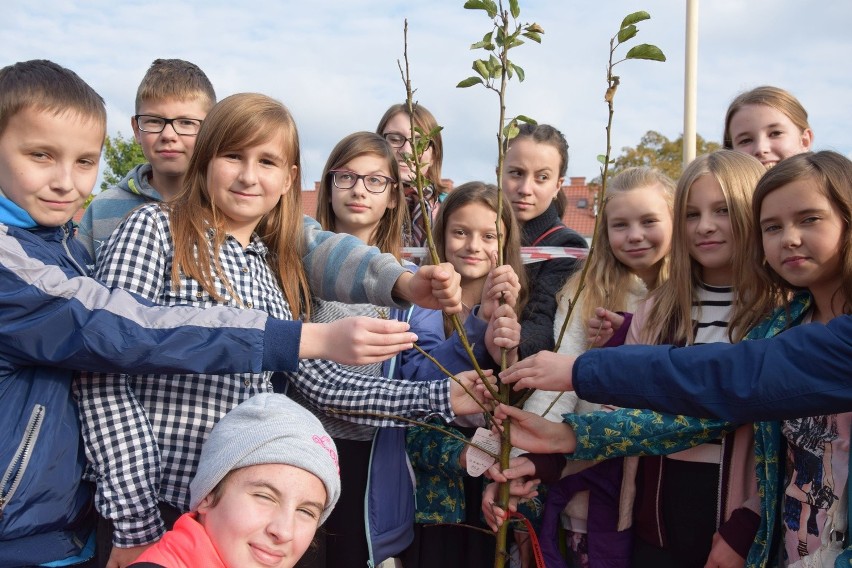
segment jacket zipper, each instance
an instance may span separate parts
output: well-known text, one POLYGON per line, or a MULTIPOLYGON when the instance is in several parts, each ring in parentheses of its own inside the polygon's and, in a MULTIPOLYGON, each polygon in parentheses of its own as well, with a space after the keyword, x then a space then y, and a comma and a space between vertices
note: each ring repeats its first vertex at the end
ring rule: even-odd
POLYGON ((68 246, 68 239, 70 236, 70 232, 67 226, 63 226, 63 237, 62 241, 63 247, 68 257, 83 276, 90 274, 77 262, 70 250, 68 246))
POLYGON ((0 482, 0 519, 2 517, 5 507, 14 495, 26 470, 32 454, 32 450, 38 437, 44 419, 45 409, 44 405, 36 404, 33 409, 20 443, 13 457, 0 482))

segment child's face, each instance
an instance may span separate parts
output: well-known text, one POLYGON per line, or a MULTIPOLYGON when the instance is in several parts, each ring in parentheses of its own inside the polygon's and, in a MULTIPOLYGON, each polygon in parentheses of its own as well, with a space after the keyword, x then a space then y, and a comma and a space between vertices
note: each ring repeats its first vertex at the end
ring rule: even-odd
POLYGON ((509 200, 519 222, 524 223, 541 215, 551 205, 565 178, 559 177, 560 161, 559 151, 551 144, 540 143, 528 138, 522 138, 511 143, 505 157, 502 178, 502 187, 509 200))
POLYGON ((234 471, 226 481, 218 502, 212 506, 212 495, 205 496, 198 508, 199 520, 227 568, 262 567, 288 568, 294 566, 310 545, 316 531, 326 499, 326 492, 323 484, 317 476, 294 466, 279 464, 265 464, 247 467, 234 471))
POLYGON ((492 255, 497 253, 496 213, 489 207, 483 204, 474 202, 460 207, 451 213, 445 224, 444 233, 444 251, 446 260, 451 263, 460 276, 463 285, 486 277, 492 266, 492 255))
POLYGON ((702 268, 702 279, 707 285, 728 286, 732 284, 732 270, 731 265, 735 245, 727 203, 721 187, 713 175, 705 174, 697 179, 689 189, 687 202, 685 223, 689 254, 702 268))
MULTIPOLYGON (((145 157, 151 165, 155 178, 162 177, 182 179, 185 174, 196 143, 197 136, 176 134, 172 124, 167 124, 161 133, 142 132, 134 117, 131 122, 136 139, 141 146, 145 157)), ((138 114, 170 119, 175 118, 185 118, 203 120, 206 116, 209 106, 202 97, 197 99, 184 101, 171 99, 143 102, 140 106, 138 114)))
MULTIPOLYGON (((406 182, 413 182, 415 177, 415 172, 406 162, 403 155, 412 153, 412 149, 410 141, 412 137, 410 119, 408 113, 400 112, 393 116, 388 122, 381 135, 394 134, 402 135, 406 140, 402 147, 394 148, 398 158, 401 181, 406 182)), ((427 173, 433 157, 433 152, 431 146, 423 152, 420 157, 421 173, 424 177, 427 173)))
POLYGON ((649 284, 656 281, 658 264, 669 252, 672 235, 672 216, 668 205, 664 197, 664 190, 659 184, 632 189, 609 198, 606 204, 607 226, 607 234, 614 256, 632 272, 649 284))
POLYGON ((396 192, 392 184, 388 183, 382 193, 373 193, 367 190, 365 185, 372 175, 391 179, 391 173, 386 159, 370 154, 357 157, 335 170, 339 172, 346 171, 358 175, 365 175, 369 177, 356 180, 354 186, 349 189, 340 189, 331 183, 330 201, 335 217, 335 227, 338 232, 351 234, 370 244, 370 238, 387 210, 396 206, 395 198, 396 192))
POLYGON ((761 202, 759 223, 765 257, 770 267, 787 282, 795 287, 808 288, 816 296, 822 294, 828 299, 840 286, 841 249, 846 229, 841 213, 827 197, 817 183, 811 177, 789 183, 768 193, 761 202))
POLYGON ((244 245, 248 244, 252 233, 262 218, 274 208, 285 193, 290 190, 298 166, 291 165, 284 151, 283 134, 278 134, 268 141, 252 146, 225 152, 213 158, 207 166, 207 190, 211 200, 224 216, 226 229, 244 245))
POLYGON ((95 120, 70 112, 60 114, 27 107, 10 118, 0 138, 0 187, 7 197, 30 214, 40 226, 59 226, 69 221, 91 192, 97 177, 99 159, 104 139, 104 127, 95 120))
POLYGON ((758 104, 743 105, 744 106, 731 117, 729 129, 734 150, 754 156, 767 168, 774 166, 778 162, 790 156, 809 151, 812 143, 813 133, 809 128, 803 132, 782 112, 770 106, 758 104))

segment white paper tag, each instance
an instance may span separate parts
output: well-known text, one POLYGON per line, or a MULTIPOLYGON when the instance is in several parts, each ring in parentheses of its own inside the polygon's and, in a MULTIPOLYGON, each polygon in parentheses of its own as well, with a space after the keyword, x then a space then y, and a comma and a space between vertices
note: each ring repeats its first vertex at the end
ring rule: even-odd
POLYGON ((492 453, 498 454, 500 449, 500 440, 498 435, 484 428, 478 428, 471 440, 473 445, 468 446, 466 458, 467 466, 467 473, 473 477, 479 477, 496 462, 495 458, 475 446, 483 448, 492 453))
MULTIPOLYGON (((468 447, 466 459, 467 465, 467 473, 473 477, 479 477, 496 462, 495 458, 479 448, 482 448, 487 451, 499 455, 501 443, 499 434, 495 433, 490 430, 479 427, 470 441, 475 445, 468 447)), ((524 452, 517 448, 513 448, 509 456, 516 457, 524 452)))

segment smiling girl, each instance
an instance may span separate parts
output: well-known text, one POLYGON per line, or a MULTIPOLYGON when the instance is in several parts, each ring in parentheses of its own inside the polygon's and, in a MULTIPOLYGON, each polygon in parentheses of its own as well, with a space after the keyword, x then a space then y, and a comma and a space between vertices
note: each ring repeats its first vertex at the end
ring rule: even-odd
MULTIPOLYGON (((757 301, 737 311, 745 324, 760 323, 748 335, 748 339, 761 339, 776 336, 792 326, 826 324, 837 316, 852 313, 852 253, 850 249, 852 209, 852 162, 837 153, 825 151, 798 155, 782 162, 762 178, 755 191, 753 213, 756 224, 754 234, 763 244, 753 252, 755 272, 750 285, 759 292, 757 301)), ((844 537, 849 527, 846 495, 848 490, 849 448, 852 412, 757 424, 755 430, 758 480, 761 491, 761 526, 748 557, 748 567, 766 567, 774 552, 769 544, 782 540, 783 550, 778 559, 779 565, 794 567, 831 567, 848 542, 844 537)), ((807 364, 806 354, 801 364, 807 364)))
MULTIPOLYGON (((426 229, 415 184, 415 173, 406 156, 412 154, 412 143, 415 139, 411 130, 411 122, 425 133, 430 133, 439 126, 437 121, 430 111, 420 104, 415 105, 413 113, 409 112, 408 105, 403 103, 390 106, 379 121, 376 132, 387 140, 396 153, 408 216, 404 233, 405 246, 422 247, 426 245, 426 229)), ((431 139, 428 146, 419 157, 422 174, 426 179, 427 184, 424 189, 425 207, 430 220, 434 220, 441 202, 446 196, 446 190, 441 175, 443 152, 443 144, 440 130, 431 139)))
MULTIPOLYGON (((260 94, 244 93, 225 98, 211 110, 200 130, 182 194, 168 204, 148 204, 134 211, 103 250, 96 273, 108 285, 125 289, 162 305, 223 305, 261 310, 280 320, 301 319, 310 312, 310 292, 302 260, 303 253, 298 134, 291 114, 280 102, 260 94)), ((82 375, 77 388, 91 479, 97 483, 96 502, 103 517, 114 520, 117 548, 133 556, 156 539, 190 503, 189 484, 197 464, 202 443, 215 423, 231 408, 257 394, 272 391, 271 372, 226 375, 159 374, 149 375, 82 375)), ((431 416, 433 407, 448 421, 456 415, 445 411, 447 383, 385 382, 378 377, 352 372, 327 361, 337 359, 354 343, 352 322, 374 320, 347 318, 330 323, 303 323, 298 334, 270 339, 269 348, 286 349, 305 341, 314 345, 289 382, 319 407, 408 416, 431 416), (314 334, 316 329, 325 330, 325 338, 314 334)), ((380 425, 393 425, 393 420, 365 416, 360 421, 380 425)), ((469 400, 458 386, 449 386, 465 404, 469 400)), ((358 358, 365 363, 382 359, 358 358)))
MULTIPOLYGON (((596 307, 605 307, 608 312, 633 313, 641 301, 668 276, 667 260, 672 238, 674 183, 658 170, 643 167, 627 168, 608 183, 598 232, 597 247, 585 276, 585 286, 575 305, 558 353, 576 356, 597 344, 587 336, 586 322, 596 317, 596 307)), ((548 495, 547 508, 566 509, 566 528, 574 566, 580 568, 606 561, 615 566, 629 562, 630 534, 617 531, 618 502, 606 502, 618 495, 617 489, 621 482, 621 463, 609 460, 599 466, 574 476, 548 495), (615 491, 601 490, 604 477, 615 491), (590 502, 598 509, 589 513, 590 502)), ((600 409, 601 405, 579 400, 574 392, 555 393, 538 390, 531 395, 523 409, 561 423, 563 414, 589 412, 600 409)), ((558 340, 570 305, 581 282, 579 270, 559 292, 559 305, 554 324, 554 338, 558 340)), ((555 552, 556 526, 552 521, 542 528, 543 547, 554 565, 559 561, 555 552)))
POLYGON ((771 168, 783 159, 811 150, 814 135, 809 125, 807 112, 798 100, 790 93, 780 88, 769 86, 762 86, 738 95, 731 103, 726 114, 723 141, 724 148, 733 150, 755 156, 766 168, 771 168))

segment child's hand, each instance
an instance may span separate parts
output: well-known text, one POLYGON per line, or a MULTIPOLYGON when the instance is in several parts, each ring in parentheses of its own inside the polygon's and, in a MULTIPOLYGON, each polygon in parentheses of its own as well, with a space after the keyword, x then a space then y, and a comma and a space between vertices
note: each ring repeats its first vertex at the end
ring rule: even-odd
POLYGON ((499 363, 501 359, 501 348, 507 349, 507 364, 512 366, 517 360, 517 347, 520 343, 521 327, 513 307, 507 304, 503 304, 495 309, 486 330, 485 339, 486 347, 493 360, 499 363))
MULTIPOLYGON (((496 505, 498 490, 500 483, 491 483, 486 486, 483 492, 481 508, 485 521, 492 530, 496 532, 506 519, 508 514, 502 509, 496 505)), ((535 479, 515 479, 510 482, 510 495, 508 507, 509 511, 514 512, 517 510, 517 505, 521 500, 534 498, 539 494, 536 489, 539 484, 539 480, 535 479)))
POLYGON ((572 453, 576 447, 576 438, 573 430, 568 424, 552 422, 536 414, 504 404, 498 404, 493 416, 495 427, 499 429, 505 420, 511 419, 510 440, 512 446, 517 447, 532 453, 548 454, 559 453, 572 453))
POLYGON ((499 375, 502 382, 507 383, 516 383, 514 389, 516 391, 528 388, 551 391, 573 391, 572 376, 572 371, 575 358, 570 356, 557 354, 550 351, 541 351, 514 364, 499 375))
POLYGON ((462 311, 460 276, 450 263, 445 262, 438 265, 423 265, 415 273, 405 272, 397 281, 393 290, 395 296, 425 308, 442 310, 449 314, 458 313, 462 311))
MULTIPOLYGON (((489 399, 480 391, 474 388, 479 377, 476 371, 472 370, 455 374, 457 381, 450 379, 450 402, 453 412, 459 416, 483 413, 482 405, 487 409, 493 408, 493 402, 489 399), (467 392, 462 386, 462 383, 467 388, 467 392), (476 398, 472 398, 469 392, 476 398), (477 404, 477 401, 483 405, 477 404)), ((483 373, 488 381, 492 384, 496 384, 496 379, 490 369, 483 369, 483 373)), ((486 387, 481 386, 482 390, 486 387)))
POLYGON ((536 472, 535 465, 531 460, 524 456, 520 456, 510 459, 509 467, 501 472, 499 462, 494 464, 486 471, 484 475, 492 480, 500 483, 504 483, 510 480, 524 478, 533 478, 536 472))
POLYGON ((608 310, 602 307, 595 308, 595 315, 589 319, 587 331, 589 344, 593 347, 600 347, 606 344, 612 337, 615 331, 619 330, 624 321, 624 316, 608 310))
POLYGON ((711 551, 705 564, 705 568, 743 568, 745 565, 745 559, 732 549, 717 531, 713 536, 711 551))
POLYGON ((520 285, 518 277, 510 265, 496 266, 497 261, 496 252, 491 256, 491 269, 483 286, 481 298, 479 316, 489 322, 495 308, 500 305, 500 300, 511 306, 515 306, 520 292, 520 285))
POLYGON ((361 365, 383 361, 404 350, 412 348, 418 336, 408 331, 409 325, 405 322, 367 317, 347 317, 328 323, 304 323, 302 329, 299 350, 299 358, 325 359, 348 365, 361 365))

